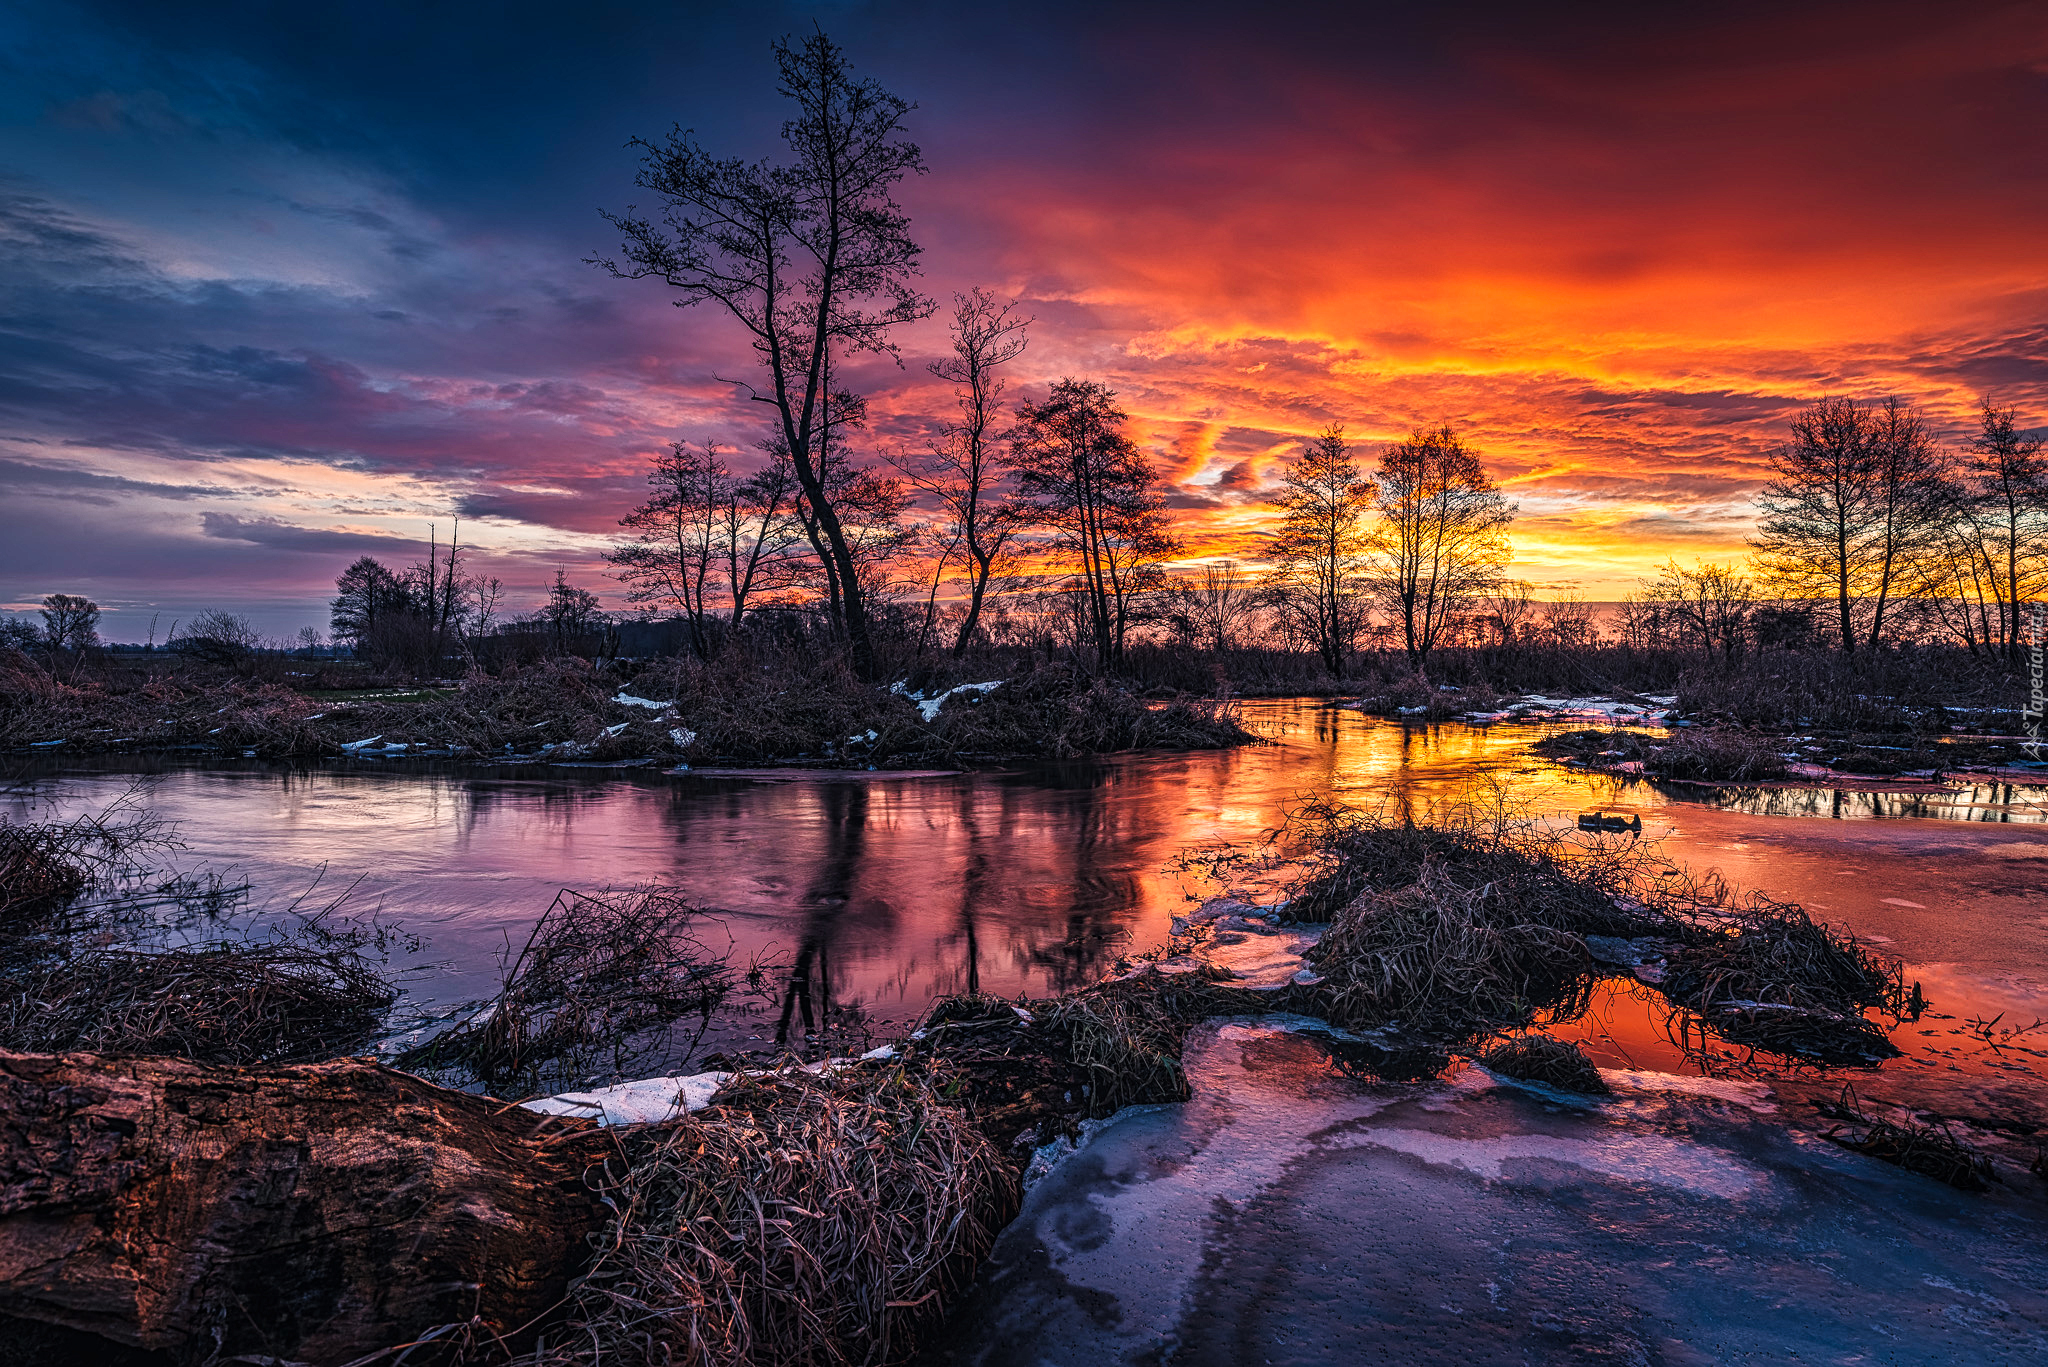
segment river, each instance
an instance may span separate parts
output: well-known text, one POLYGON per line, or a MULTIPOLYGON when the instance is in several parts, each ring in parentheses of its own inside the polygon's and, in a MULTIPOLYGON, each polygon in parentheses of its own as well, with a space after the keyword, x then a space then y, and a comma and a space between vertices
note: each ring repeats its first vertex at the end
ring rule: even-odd
MULTIPOLYGON (((347 893, 340 911, 394 920, 425 943, 400 964, 414 1005, 443 1008, 491 993, 507 946, 516 947, 558 890, 672 884, 712 910, 703 938, 738 962, 766 964, 770 986, 737 1031, 753 1047, 792 1041, 828 1017, 886 1037, 947 992, 1047 995, 1091 982, 1121 953, 1157 943, 1196 888, 1170 866, 1191 846, 1254 841, 1310 797, 1423 809, 1498 785, 1524 811, 1565 816, 1589 807, 1643 818, 1644 834, 1681 862, 1808 908, 1902 958, 1936 1009, 1893 1033, 1908 1057, 1887 1067, 2012 1096, 2035 1093, 2048 1063, 2048 1027, 1993 1051, 1969 1020, 2024 1026, 2048 1008, 2048 790, 1985 785, 1937 798, 1792 789, 1738 795, 1575 772, 1530 754, 1529 742, 1561 724, 1403 725, 1310 699, 1246 702, 1244 720, 1270 743, 1225 752, 1137 755, 938 776, 772 772, 741 776, 536 766, 485 768, 374 760, 295 767, 244 761, 37 760, 5 792, 13 819, 43 819, 101 807, 125 795, 178 824, 181 864, 248 880, 252 920, 347 893)), ((1571 1028, 1606 1066, 1685 1069, 1648 997, 1611 991, 1571 1028)))

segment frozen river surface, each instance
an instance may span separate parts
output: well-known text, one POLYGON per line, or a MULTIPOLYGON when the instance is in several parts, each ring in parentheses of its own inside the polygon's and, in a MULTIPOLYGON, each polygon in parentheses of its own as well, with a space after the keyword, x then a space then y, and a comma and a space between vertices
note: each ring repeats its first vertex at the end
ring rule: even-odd
POLYGON ((1222 1023, 1191 1035, 1187 1055, 1193 1102, 1124 1111, 1036 1187, 927 1363, 995 1367, 1174 1364, 1178 1367, 1351 1364, 2037 1364, 2048 1360, 2048 1233, 2039 1198, 1965 1195, 1781 1125, 1766 1086, 1609 1074, 1616 1096, 1587 1102, 1508 1083, 1471 1068, 1451 1082, 1400 1086, 1343 1077, 1308 1039, 1256 1024, 1222 1023))

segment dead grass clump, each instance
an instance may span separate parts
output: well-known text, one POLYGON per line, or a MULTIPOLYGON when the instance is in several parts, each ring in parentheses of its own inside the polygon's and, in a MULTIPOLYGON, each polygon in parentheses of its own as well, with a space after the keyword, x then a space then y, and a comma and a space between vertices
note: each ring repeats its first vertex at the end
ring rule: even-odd
POLYGON ((1650 747, 1645 769, 1662 777, 1678 779, 1743 781, 1781 778, 1787 771, 1787 762, 1777 750, 1781 742, 1765 735, 1726 728, 1695 728, 1679 730, 1666 744, 1650 747))
POLYGON ((714 1107, 670 1125, 623 1134, 620 1155, 589 1178, 615 1213, 573 1295, 568 1324, 549 1333, 539 1364, 687 1367, 865 1367, 907 1359, 920 1332, 943 1316, 948 1296, 964 1286, 1018 1204, 1016 1180, 992 1144, 925 1082, 900 1069, 748 1075, 721 1092, 714 1107))
POLYGON ((1646 759, 1656 739, 1641 732, 1588 728, 1558 733, 1540 738, 1530 746, 1533 752, 1547 757, 1576 759, 1597 767, 1608 767, 1623 762, 1646 759))
POLYGON ((1071 664, 1054 662, 1014 676, 986 694, 957 695, 946 702, 929 729, 946 754, 1034 756, 1052 758, 1153 749, 1216 749, 1249 743, 1257 739, 1239 725, 1229 700, 1180 698, 1164 702, 1150 701, 1108 680, 1092 677, 1071 664))
POLYGON ((1797 905, 1757 897, 1723 913, 1718 926, 1702 927, 1670 956, 1662 989, 1674 1001, 1691 1010, 1729 1042, 1829 1065, 1871 1063, 1900 1053, 1863 1011, 1874 1009, 1897 1015, 1906 1010, 1907 996, 1900 965, 1882 958, 1855 937, 1827 928, 1797 905))
POLYGON ((1821 1107, 1831 1117, 1864 1126, 1862 1134, 1843 1135, 1840 1125, 1823 1136, 1846 1148, 1932 1178, 1967 1192, 1986 1192, 1992 1182, 1999 1180, 1988 1158, 1955 1136, 1944 1120, 1934 1125, 1874 1118, 1863 1112, 1852 1089, 1845 1088, 1839 1104, 1821 1107))
POLYGON ((1247 1010, 1242 994, 1193 974, 1142 974, 1107 981, 1070 996, 1021 1006, 989 995, 961 995, 939 1001, 917 1033, 902 1045, 906 1057, 942 1068, 948 1080, 946 1093, 1021 1171, 1034 1147, 1074 1133, 1082 1120, 1105 1117, 1128 1105, 1184 1101, 1192 1094, 1180 1059, 1185 1033, 1204 1018, 1247 1010))
POLYGON ((1493 1072, 1512 1078, 1539 1083, 1569 1092, 1598 1095, 1611 1092, 1596 1067, 1576 1043, 1538 1034, 1515 1037, 1491 1047, 1480 1056, 1480 1062, 1493 1072))
POLYGON ((0 1047, 23 1052, 89 1052, 171 1056, 218 1064, 289 1063, 325 1060, 361 1051, 375 1037, 397 994, 358 950, 346 944, 231 942, 197 948, 146 950, 91 948, 54 957, 9 975, 0 994, 0 1047))
POLYGON ((1085 993, 1040 1006, 1045 1028, 1061 1044, 1064 1056, 1086 1076, 1083 1093, 1086 1114, 1099 1119, 1129 1105, 1185 1100, 1192 1094, 1180 1059, 1182 1041, 1193 1018, 1172 1008, 1171 1001, 1152 986, 1112 982, 1085 993))
POLYGON ((1720 932, 1683 947, 1671 957, 1664 986, 1672 997, 1702 1009, 1724 1002, 1760 1002, 1849 1014, 1871 1007, 1897 1014, 1905 1010, 1906 994, 1900 964, 1884 959, 1856 937, 1826 927, 1797 905, 1755 897, 1725 914, 1720 932))
POLYGON ((1487 698, 1468 698, 1462 693, 1446 692, 1423 677, 1410 673, 1385 681, 1382 687, 1357 699, 1355 707, 1364 713, 1428 722, 1448 720, 1466 711, 1479 709, 1498 698, 1489 689, 1487 698))
POLYGON ((22 825, 0 822, 0 925, 35 917, 63 906, 84 890, 92 872, 68 850, 63 828, 46 825, 22 825))
POLYGON ((1641 903, 1644 867, 1653 858, 1636 842, 1552 833, 1532 823, 1519 823, 1468 807, 1434 814, 1430 822, 1391 819, 1381 814, 1317 802, 1293 814, 1280 842, 1306 858, 1309 872, 1295 885, 1285 913, 1288 920, 1313 923, 1332 920, 1363 893, 1399 891, 1416 883, 1426 865, 1434 865, 1441 879, 1467 890, 1491 889, 1528 921, 1576 934, 1631 936, 1667 930, 1666 920, 1641 903))
POLYGON ((1496 883, 1468 889, 1454 880, 1443 863, 1428 858, 1411 885, 1391 892, 1364 892, 1337 914, 1325 936, 1303 956, 1326 978, 1319 991, 1331 1022, 1348 1028, 1399 1025, 1408 1032, 1444 1038, 1465 1038, 1477 1031, 1523 1024, 1540 1008, 1565 1019, 1584 1009, 1596 975, 1583 938, 1527 917, 1496 883))
POLYGON ((694 931, 704 912, 670 889, 650 888, 601 896, 563 891, 536 923, 523 948, 508 962, 500 994, 466 1022, 401 1056, 397 1066, 417 1070, 464 1073, 493 1089, 511 1084, 523 1092, 549 1091, 551 1083, 573 1084, 679 1061, 694 1040, 676 1038, 676 1025, 695 1017, 700 1031, 732 988, 732 975, 722 958, 708 951, 694 931))

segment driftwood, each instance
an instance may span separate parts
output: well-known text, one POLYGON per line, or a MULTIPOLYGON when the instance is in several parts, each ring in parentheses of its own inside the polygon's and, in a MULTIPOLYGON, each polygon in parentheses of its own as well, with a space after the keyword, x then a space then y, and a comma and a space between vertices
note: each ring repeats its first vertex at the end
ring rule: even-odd
POLYGON ((233 1069, 171 1059, 0 1053, 0 1315, 68 1327, 183 1361, 248 1359, 340 1365, 417 1339, 443 1325, 469 1325, 468 1333, 515 1335, 560 1303, 605 1213, 581 1179, 611 1140, 583 1123, 548 1120, 362 1061, 233 1069))

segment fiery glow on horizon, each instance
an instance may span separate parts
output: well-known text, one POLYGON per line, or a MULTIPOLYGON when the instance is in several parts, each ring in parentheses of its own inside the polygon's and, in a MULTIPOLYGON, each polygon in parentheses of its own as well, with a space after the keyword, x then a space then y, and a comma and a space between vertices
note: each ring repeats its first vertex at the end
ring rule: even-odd
MULTIPOLYGON (((904 192, 936 297, 980 283, 1019 300, 1037 319, 1012 398, 1072 373, 1112 384, 1163 472, 1189 558, 1257 561, 1279 469, 1308 436, 1341 421, 1369 469, 1381 446, 1424 424, 1456 423, 1518 507, 1513 574, 1614 599, 1667 559, 1740 558, 1765 460, 1794 409, 1824 393, 1911 398, 1957 443, 1985 393, 2048 426, 2048 27, 2032 3, 1944 7, 1885 4, 1606 19, 1501 10, 1469 25, 1429 14, 1304 10, 1292 28, 1242 14, 1191 12, 1169 33, 1134 15, 1087 12, 1073 42, 989 44, 1017 15, 920 24, 880 15, 828 19, 858 62, 919 103, 915 129, 933 169, 904 192)), ((601 587, 600 549, 641 490, 645 457, 672 438, 717 439, 744 454, 761 435, 761 411, 727 380, 749 373, 743 342, 702 310, 678 314, 652 285, 618 284, 580 264, 603 240, 588 206, 629 200, 632 165, 615 138, 693 117, 665 60, 633 84, 609 73, 628 59, 613 43, 552 98, 563 125, 585 104, 601 112, 552 144, 573 169, 508 153, 495 181, 428 171, 406 108, 356 153, 300 140, 283 94, 220 108, 208 90, 104 76, 92 61, 0 126, 11 315, 0 477, 23 530, 0 564, 0 599, 82 590, 122 609, 117 632, 159 607, 232 603, 317 622, 326 583, 354 553, 405 560, 458 514, 482 567, 535 596, 560 563, 601 587)), ((945 344, 939 319, 901 330, 902 362, 850 360, 846 377, 872 396, 871 458, 914 452, 950 400, 924 368, 945 344)), ((688 56, 732 146, 779 118, 762 68, 722 71, 679 36, 651 50, 688 56)), ((269 51, 245 66, 259 92, 317 75, 269 51)))

